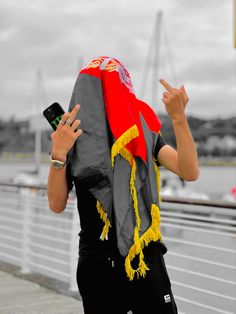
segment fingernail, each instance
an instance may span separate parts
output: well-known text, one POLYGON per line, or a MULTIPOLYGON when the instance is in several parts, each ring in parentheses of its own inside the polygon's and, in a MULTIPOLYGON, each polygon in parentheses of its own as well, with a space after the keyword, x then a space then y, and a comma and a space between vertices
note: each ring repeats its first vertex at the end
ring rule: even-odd
POLYGON ((78 105, 77 103, 76 108, 79 109, 80 107, 79 103, 78 105))

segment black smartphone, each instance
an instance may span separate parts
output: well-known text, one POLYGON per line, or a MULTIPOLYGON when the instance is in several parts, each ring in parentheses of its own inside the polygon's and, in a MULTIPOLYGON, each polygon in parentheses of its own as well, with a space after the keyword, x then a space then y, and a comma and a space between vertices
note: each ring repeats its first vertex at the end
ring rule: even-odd
POLYGON ((62 116, 65 112, 59 103, 56 102, 54 103, 48 107, 43 111, 43 114, 48 121, 49 123, 52 127, 54 131, 55 131, 62 117, 62 116))

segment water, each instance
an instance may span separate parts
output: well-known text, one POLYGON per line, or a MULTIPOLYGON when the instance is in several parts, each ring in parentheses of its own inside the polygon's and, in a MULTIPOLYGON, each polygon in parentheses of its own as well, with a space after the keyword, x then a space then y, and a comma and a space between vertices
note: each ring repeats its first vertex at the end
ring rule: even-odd
MULTIPOLYGON (((236 186, 236 167, 230 166, 200 166, 200 175, 197 181, 190 182, 186 182, 187 187, 196 191, 204 193, 208 195, 214 199, 220 199, 224 194, 229 194, 232 187, 236 186)), ((161 172, 163 179, 166 175, 171 178, 176 177, 175 175, 168 171, 163 169, 161 172)))
MULTIPOLYGON (((202 166, 200 169, 200 176, 198 180, 193 182, 187 182, 186 187, 190 189, 195 191, 204 193, 208 195, 214 199, 220 199, 224 194, 229 194, 232 187, 236 186, 236 167, 230 166, 226 167, 214 166, 215 167, 207 166, 202 166)), ((31 162, 0 162, 0 181, 19 178, 19 174, 23 172, 31 172, 35 170, 35 165, 31 162)), ((41 165, 39 177, 35 179, 40 183, 46 183, 49 169, 49 164, 45 163, 41 165)), ((161 177, 176 181, 176 176, 170 172, 164 169, 161 169, 161 177)))

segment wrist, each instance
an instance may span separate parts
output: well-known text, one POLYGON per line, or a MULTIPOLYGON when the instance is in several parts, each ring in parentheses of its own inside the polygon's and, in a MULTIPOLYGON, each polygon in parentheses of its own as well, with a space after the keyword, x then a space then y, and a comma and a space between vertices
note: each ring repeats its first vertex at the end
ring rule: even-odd
POLYGON ((50 157, 50 163, 52 167, 58 170, 65 168, 66 162, 66 161, 63 162, 59 160, 53 158, 51 154, 50 157))
POLYGON ((182 116, 172 117, 171 120, 173 125, 177 125, 185 123, 187 120, 186 116, 184 115, 180 115, 182 116))
POLYGON ((52 159, 55 160, 57 160, 61 162, 66 162, 67 158, 67 155, 63 153, 57 152, 52 150, 51 154, 50 154, 52 159))

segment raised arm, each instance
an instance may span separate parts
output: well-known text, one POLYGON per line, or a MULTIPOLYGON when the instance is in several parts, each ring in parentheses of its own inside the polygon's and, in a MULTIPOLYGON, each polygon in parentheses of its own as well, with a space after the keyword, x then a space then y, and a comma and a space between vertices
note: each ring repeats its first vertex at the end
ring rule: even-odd
MULTIPOLYGON (((60 161, 65 163, 67 156, 67 154, 74 144, 77 138, 82 134, 82 130, 78 128, 80 124, 80 120, 75 120, 75 119, 80 107, 78 104, 70 113, 68 112, 64 114, 55 132, 53 132, 51 136, 52 140, 52 150, 51 155, 52 159, 60 161)), ((51 165, 50 167, 47 185, 47 191, 49 208, 53 211, 57 213, 61 212, 65 209, 67 201, 68 195, 68 189, 66 175, 66 165, 60 169, 56 169, 51 165)))
POLYGON ((159 163, 185 180, 190 181, 196 180, 199 175, 198 159, 196 149, 194 142, 188 123, 185 113, 185 108, 189 99, 183 85, 178 89, 172 87, 165 80, 160 80, 160 83, 164 86, 166 90, 163 94, 162 100, 165 105, 166 110, 172 122, 173 127, 175 135, 177 146, 177 151, 169 145, 163 146, 158 155, 158 159, 159 163))

